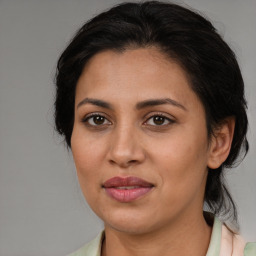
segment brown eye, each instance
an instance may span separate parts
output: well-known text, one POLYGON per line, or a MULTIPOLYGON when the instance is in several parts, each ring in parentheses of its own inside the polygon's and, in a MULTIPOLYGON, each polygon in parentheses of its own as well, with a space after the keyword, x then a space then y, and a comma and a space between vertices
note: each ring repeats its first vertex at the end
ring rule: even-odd
POLYGON ((153 116, 152 116, 148 119, 146 123, 149 125, 154 126, 162 126, 167 125, 175 122, 169 118, 166 117, 161 115, 155 115, 153 116))
POLYGON ((83 122, 86 123, 91 126, 98 126, 107 124, 111 124, 110 123, 104 116, 97 114, 93 114, 95 115, 92 115, 83 119, 83 122))
POLYGON ((157 125, 161 125, 165 122, 165 118, 161 116, 154 116, 153 118, 153 122, 157 125))
POLYGON ((92 119, 95 124, 100 125, 104 123, 105 119, 104 117, 100 116, 94 116, 92 119))

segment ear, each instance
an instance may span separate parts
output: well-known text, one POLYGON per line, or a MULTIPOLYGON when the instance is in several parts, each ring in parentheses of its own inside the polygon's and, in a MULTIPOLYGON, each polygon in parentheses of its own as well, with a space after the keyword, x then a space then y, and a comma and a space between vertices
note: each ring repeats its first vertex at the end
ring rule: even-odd
POLYGON ((221 122, 221 124, 214 130, 214 134, 212 135, 210 147, 209 152, 208 163, 208 167, 212 169, 216 169, 217 168, 226 160, 228 156, 230 151, 234 133, 235 125, 235 119, 234 117, 230 117, 221 122))

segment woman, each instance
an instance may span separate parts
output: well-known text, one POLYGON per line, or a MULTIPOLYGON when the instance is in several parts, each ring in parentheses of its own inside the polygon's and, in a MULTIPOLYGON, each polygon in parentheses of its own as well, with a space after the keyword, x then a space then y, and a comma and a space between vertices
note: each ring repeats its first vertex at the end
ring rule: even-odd
POLYGON ((59 59, 56 80, 57 91, 56 98, 56 127, 59 133, 65 136, 66 143, 72 151, 82 192, 92 209, 104 222, 104 231, 94 240, 71 255, 109 256, 122 255, 205 255, 209 256, 226 255, 256 255, 256 246, 252 243, 245 243, 243 239, 219 220, 218 215, 231 215, 235 224, 236 218, 236 209, 231 197, 223 182, 223 173, 226 167, 230 167, 238 158, 240 152, 246 154, 248 147, 246 136, 247 126, 246 103, 242 76, 233 52, 217 33, 211 23, 196 13, 174 4, 152 1, 141 3, 127 3, 121 4, 97 16, 82 27, 59 59), (204 202, 212 213, 203 212, 204 202))

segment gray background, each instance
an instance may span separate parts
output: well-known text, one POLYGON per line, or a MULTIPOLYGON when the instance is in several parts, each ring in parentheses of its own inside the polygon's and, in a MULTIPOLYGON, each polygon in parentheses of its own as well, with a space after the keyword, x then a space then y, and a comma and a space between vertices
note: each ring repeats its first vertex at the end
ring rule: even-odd
MULTIPOLYGON (((101 223, 94 215, 86 204, 79 189, 72 157, 64 147, 61 139, 54 133, 53 124, 53 108, 54 90, 53 81, 56 62, 59 55, 80 25, 95 14, 121 1, 109 0, 0 0, 0 252, 0 256, 33 255, 64 255, 74 250, 95 236, 102 227, 101 223)), ((183 2, 203 12, 215 25, 238 56, 246 86, 246 93, 249 104, 249 119, 250 123, 249 138, 251 149, 244 162, 237 168, 230 171, 227 176, 231 191, 238 205, 242 233, 246 240, 256 240, 256 167, 256 131, 256 71, 256 0, 188 0, 183 2)))

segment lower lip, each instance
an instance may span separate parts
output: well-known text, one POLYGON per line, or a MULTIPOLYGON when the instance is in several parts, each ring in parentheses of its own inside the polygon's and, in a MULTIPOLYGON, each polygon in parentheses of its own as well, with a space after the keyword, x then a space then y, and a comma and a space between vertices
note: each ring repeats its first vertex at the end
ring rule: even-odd
POLYGON ((120 202, 124 203, 131 202, 145 195, 149 192, 151 191, 152 187, 139 187, 141 188, 127 189, 123 189, 109 188, 105 188, 106 193, 112 198, 120 202))

